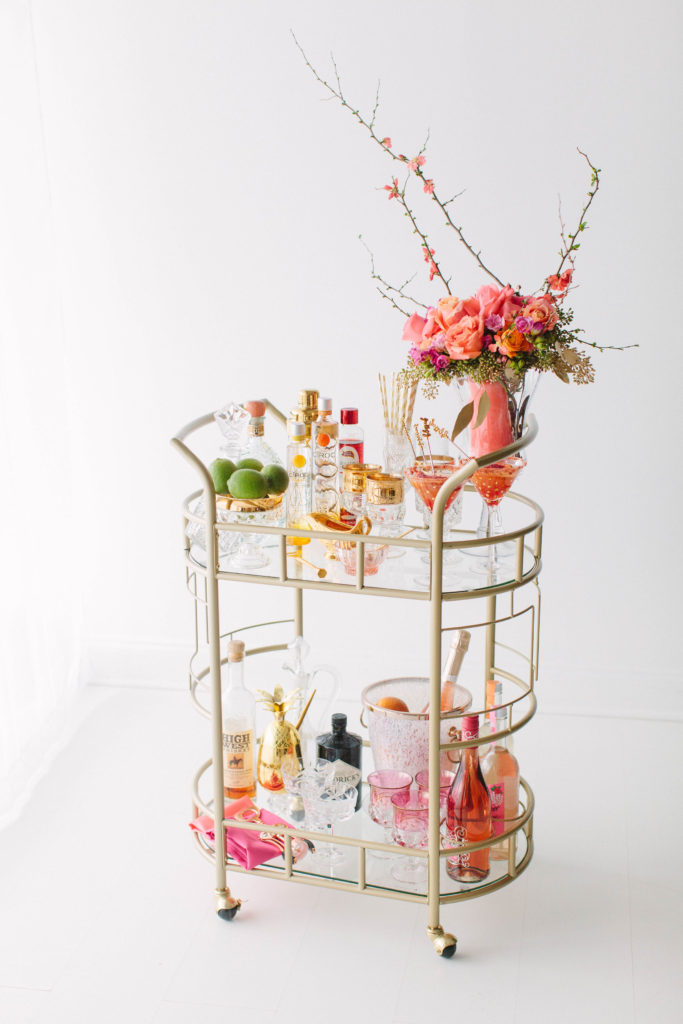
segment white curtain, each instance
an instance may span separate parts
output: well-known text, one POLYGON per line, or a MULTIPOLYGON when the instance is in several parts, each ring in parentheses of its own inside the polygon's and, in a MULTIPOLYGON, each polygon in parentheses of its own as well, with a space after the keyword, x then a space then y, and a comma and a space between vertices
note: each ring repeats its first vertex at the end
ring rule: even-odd
POLYGON ((79 684, 80 562, 78 547, 78 510, 75 497, 69 416, 68 369, 48 171, 29 4, 20 0, 0 4, 0 799, 0 825, 17 815, 65 735, 73 699, 79 684))

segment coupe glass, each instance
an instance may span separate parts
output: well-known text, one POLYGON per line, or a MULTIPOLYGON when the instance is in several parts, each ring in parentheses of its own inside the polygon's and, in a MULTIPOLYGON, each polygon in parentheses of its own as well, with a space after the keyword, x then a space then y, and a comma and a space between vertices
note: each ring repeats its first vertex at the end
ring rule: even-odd
MULTIPOLYGON (((428 839, 428 809, 416 791, 410 790, 406 793, 402 792, 391 797, 394 811, 393 837, 398 845, 413 849, 426 848, 428 839)), ((397 881, 414 883, 425 882, 427 875, 426 859, 401 856, 392 868, 392 875, 397 881)))
MULTIPOLYGON (((482 515, 479 531, 480 535, 489 538, 495 537, 503 532, 500 505, 519 473, 528 464, 522 456, 514 455, 475 471, 472 476, 472 482, 483 500, 482 515)), ((478 563, 476 570, 487 574, 494 578, 501 567, 500 556, 497 544, 488 544, 486 558, 478 563)))
POLYGON ((290 755, 282 761, 281 770, 285 791, 290 798, 289 815, 295 821, 302 822, 305 817, 305 805, 303 797, 303 785, 307 784, 321 790, 332 781, 334 774, 334 766, 332 762, 322 759, 318 759, 308 766, 304 766, 303 759, 294 755, 290 755))
MULTIPOLYGON (((386 769, 373 771, 369 774, 367 779, 370 789, 370 794, 368 806, 368 813, 371 819, 384 829, 384 842, 388 844, 393 841, 392 832, 394 817, 394 809, 391 799, 396 793, 409 793, 413 778, 408 772, 386 769)), ((391 855, 382 851, 373 851, 374 855, 380 859, 391 855)))

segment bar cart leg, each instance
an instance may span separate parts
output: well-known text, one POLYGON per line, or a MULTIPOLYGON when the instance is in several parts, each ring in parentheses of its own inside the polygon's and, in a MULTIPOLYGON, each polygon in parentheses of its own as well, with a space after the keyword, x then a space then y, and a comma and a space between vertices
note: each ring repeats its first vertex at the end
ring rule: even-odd
POLYGON ((212 717, 213 778, 216 882, 215 894, 216 900, 216 911, 219 917, 225 920, 232 920, 242 902, 232 896, 226 884, 224 807, 223 752, 221 676, 219 595, 216 573, 218 566, 218 548, 215 527, 215 500, 212 493, 205 493, 207 561, 207 591, 207 613, 212 699, 212 717))
POLYGON ((429 727, 429 754, 428 891, 428 918, 427 935, 431 940, 438 955, 451 959, 456 950, 457 941, 453 935, 445 933, 440 923, 440 882, 441 860, 440 856, 441 840, 440 833, 441 707, 442 587, 443 565, 443 506, 440 511, 436 510, 432 515, 431 579, 430 608, 430 702, 429 727))
POLYGON ((294 591, 294 632, 295 638, 299 636, 303 637, 303 590, 297 587, 294 591))

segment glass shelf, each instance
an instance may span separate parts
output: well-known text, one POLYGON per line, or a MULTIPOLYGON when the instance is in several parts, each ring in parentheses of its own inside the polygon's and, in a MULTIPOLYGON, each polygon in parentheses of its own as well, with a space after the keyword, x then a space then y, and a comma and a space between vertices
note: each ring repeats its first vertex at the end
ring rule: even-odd
MULTIPOLYGON (((266 874, 292 881, 338 884, 358 891, 381 892, 427 898, 427 880, 415 882, 397 881, 392 874, 392 868, 412 853, 394 846, 394 852, 384 852, 380 855, 372 849, 365 849, 365 887, 359 888, 359 847, 367 842, 385 844, 384 830, 370 819, 367 813, 367 787, 364 783, 365 794, 362 807, 350 820, 335 828, 335 838, 342 837, 362 840, 357 846, 337 844, 337 849, 343 852, 343 859, 332 867, 316 855, 309 853, 292 868, 292 876, 288 878, 283 857, 275 857, 247 874, 266 874)), ((490 860, 489 876, 477 883, 463 883, 453 880, 447 873, 445 857, 441 856, 440 873, 440 895, 442 900, 453 902, 471 897, 491 888, 498 888, 513 880, 523 870, 530 857, 530 842, 522 827, 516 833, 515 874, 509 875, 507 860, 490 860)), ((204 837, 197 835, 197 841, 209 859, 214 859, 213 846, 204 837)), ((268 806, 268 796, 260 787, 257 802, 261 806, 268 806)), ((226 867, 230 870, 244 871, 230 858, 226 858, 226 867)), ((276 805, 268 808, 286 819, 283 808, 276 805)), ((427 867, 427 857, 421 858, 427 867)), ((525 809, 523 801, 519 813, 525 809)))

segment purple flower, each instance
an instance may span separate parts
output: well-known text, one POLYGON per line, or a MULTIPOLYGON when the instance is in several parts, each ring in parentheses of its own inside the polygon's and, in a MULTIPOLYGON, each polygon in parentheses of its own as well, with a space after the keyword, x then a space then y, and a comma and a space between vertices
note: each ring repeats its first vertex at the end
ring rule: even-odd
POLYGON ((449 364, 450 360, 448 356, 442 352, 438 354, 434 353, 432 356, 432 363, 438 372, 439 371, 445 369, 449 364))
POLYGON ((531 332, 535 335, 540 334, 544 332, 544 325, 536 320, 532 322, 531 332))
POLYGON ((528 318, 524 316, 518 316, 515 322, 515 326, 518 332, 524 334, 529 332, 532 328, 534 322, 528 318))
POLYGON ((492 314, 485 319, 485 328, 494 333, 504 327, 504 318, 498 314, 492 314))
POLYGON ((418 365, 425 360, 429 358, 429 353, 421 350, 413 345, 409 351, 409 356, 414 363, 418 365))

